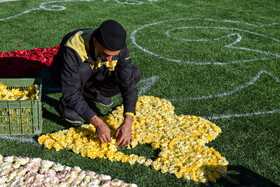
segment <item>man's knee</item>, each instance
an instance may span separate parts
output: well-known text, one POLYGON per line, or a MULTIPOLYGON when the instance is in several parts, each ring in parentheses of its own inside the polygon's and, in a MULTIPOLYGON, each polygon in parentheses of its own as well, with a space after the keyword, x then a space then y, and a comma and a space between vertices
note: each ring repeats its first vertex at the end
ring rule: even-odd
POLYGON ((140 81, 141 77, 141 73, 139 69, 135 66, 132 66, 133 73, 134 77, 135 84, 136 84, 140 81))

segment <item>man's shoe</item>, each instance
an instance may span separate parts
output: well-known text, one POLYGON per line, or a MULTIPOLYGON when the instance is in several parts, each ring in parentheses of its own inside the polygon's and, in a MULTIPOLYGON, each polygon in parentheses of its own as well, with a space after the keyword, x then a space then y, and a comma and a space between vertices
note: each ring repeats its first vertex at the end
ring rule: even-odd
POLYGON ((97 102, 102 105, 105 106, 111 106, 113 103, 114 102, 110 99, 112 98, 102 96, 100 92, 98 91, 91 92, 90 90, 84 90, 83 93, 84 96, 91 99, 96 102, 97 102))
POLYGON ((59 106, 59 110, 64 119, 68 122, 74 124, 81 124, 81 120, 82 120, 81 116, 75 112, 76 111, 70 109, 66 107, 61 104, 59 106))

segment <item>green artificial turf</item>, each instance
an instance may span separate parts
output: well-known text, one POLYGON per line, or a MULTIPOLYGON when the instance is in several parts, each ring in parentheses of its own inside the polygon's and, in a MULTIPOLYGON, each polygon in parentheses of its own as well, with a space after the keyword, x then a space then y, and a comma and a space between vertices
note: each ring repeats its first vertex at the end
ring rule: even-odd
MULTIPOLYGON (((127 31, 127 42, 133 62, 141 70, 143 82, 136 85, 143 95, 151 95, 171 100, 176 114, 193 115, 204 117, 215 123, 222 129, 222 133, 214 140, 208 144, 221 153, 229 161, 228 174, 214 184, 209 183, 205 186, 269 186, 280 185, 280 142, 279 138, 280 100, 279 94, 280 88, 280 39, 279 35, 280 25, 280 2, 276 0, 267 1, 247 0, 233 0, 215 1, 159 0, 155 1, 143 0, 134 1, 130 0, 61 1, 21 0, 20 1, 0 3, 0 50, 5 52, 17 50, 52 47, 59 44, 63 36, 73 30, 80 28, 91 28, 98 27, 105 19, 114 19, 120 22, 127 31), (156 81, 147 89, 143 90, 151 77, 157 77, 156 81), (44 2, 47 3, 45 9, 41 8, 44 2), (56 5, 61 7, 50 7, 56 5)), ((37 157, 54 161, 69 166, 79 166, 83 169, 106 174, 140 186, 204 186, 195 182, 178 179, 173 175, 162 173, 138 164, 132 165, 105 160, 85 158, 70 151, 64 150, 57 152, 53 149, 49 150, 37 144, 0 139, 0 153, 4 156, 12 155, 19 156, 37 157)), ((42 98, 43 106, 43 125, 42 134, 69 128, 71 126, 60 117, 57 108, 61 93, 44 89, 42 98)), ((130 151, 120 147, 122 152, 133 153, 151 158, 156 158, 158 150, 154 150, 148 145, 140 145, 130 151)), ((101 116, 109 113, 122 103, 120 95, 113 97, 114 105, 106 108, 90 102, 90 104, 101 116)), ((40 77, 43 81, 43 88, 55 88, 46 69, 25 77, 40 77)), ((24 136, 36 139, 38 136, 24 136)))

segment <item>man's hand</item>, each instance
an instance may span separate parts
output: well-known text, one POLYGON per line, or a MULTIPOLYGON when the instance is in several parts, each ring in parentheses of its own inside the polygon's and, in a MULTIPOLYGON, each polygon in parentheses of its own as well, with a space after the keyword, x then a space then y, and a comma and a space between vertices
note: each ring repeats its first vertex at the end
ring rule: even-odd
POLYGON ((110 138, 111 133, 111 130, 110 129, 105 122, 96 115, 90 120, 90 123, 94 125, 96 129, 96 134, 95 132, 96 137, 98 137, 99 138, 101 142, 105 142, 106 143, 111 142, 111 136, 110 138))
POLYGON ((126 115, 124 122, 116 131, 115 138, 117 139, 117 143, 116 146, 125 146, 129 144, 133 141, 133 139, 131 135, 131 129, 133 118, 132 116, 128 115, 126 115))

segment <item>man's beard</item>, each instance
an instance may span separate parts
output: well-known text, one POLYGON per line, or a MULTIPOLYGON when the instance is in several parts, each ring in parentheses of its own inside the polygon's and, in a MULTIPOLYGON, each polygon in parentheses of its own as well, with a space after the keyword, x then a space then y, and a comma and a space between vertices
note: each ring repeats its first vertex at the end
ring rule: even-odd
POLYGON ((99 47, 95 46, 94 53, 95 51, 95 57, 97 61, 103 63, 107 61, 106 58, 104 58, 100 57, 98 53, 99 47))

